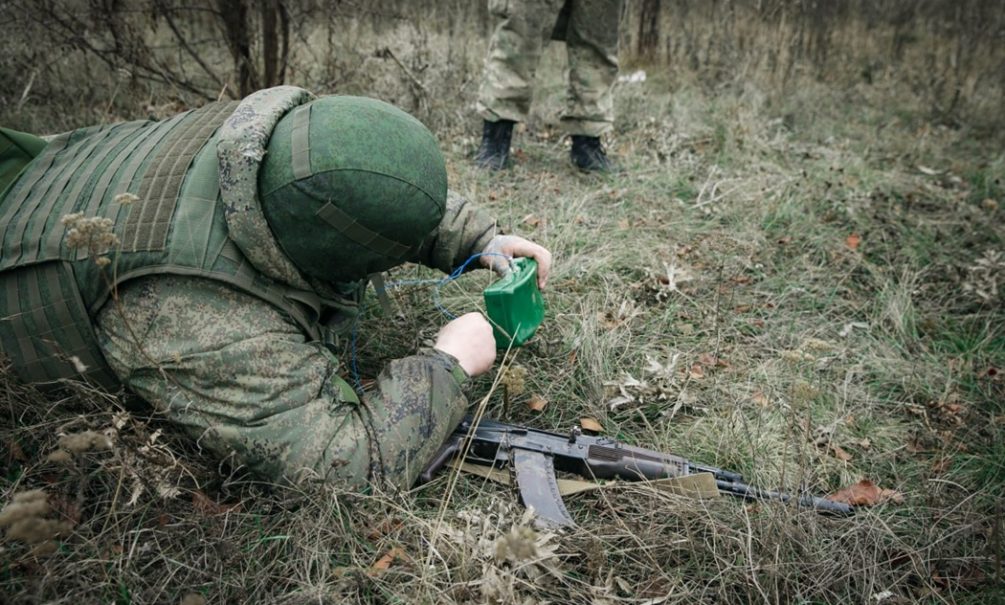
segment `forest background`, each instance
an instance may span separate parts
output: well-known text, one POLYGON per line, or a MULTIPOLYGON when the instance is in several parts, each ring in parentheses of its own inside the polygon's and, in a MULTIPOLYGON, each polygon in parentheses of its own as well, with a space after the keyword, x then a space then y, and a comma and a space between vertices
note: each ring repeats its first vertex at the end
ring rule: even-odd
MULTIPOLYGON (((41 134, 129 119, 154 118, 284 82, 324 93, 371 95, 392 102, 422 119, 441 140, 454 188, 495 213, 503 227, 545 244, 557 254, 546 322, 533 343, 468 390, 497 419, 558 430, 592 419, 610 436, 741 472, 755 485, 827 494, 867 481, 885 491, 859 495, 871 503, 852 518, 832 518, 775 504, 689 499, 637 484, 569 499, 579 529, 563 534, 534 530, 509 489, 464 477, 452 488, 446 478, 405 494, 349 494, 332 487, 274 488, 208 459, 160 419, 79 383, 56 398, 0 377, 0 504, 20 499, 34 533, 17 532, 8 507, 6 539, 0 547, 0 600, 21 603, 648 603, 1000 603, 1005 597, 1005 378, 1005 4, 992 0, 627 0, 620 20, 622 77, 615 90, 617 124, 605 142, 624 170, 604 177, 578 174, 568 162, 568 144, 558 127, 564 92, 564 44, 551 43, 540 66, 533 116, 516 135, 512 170, 486 175, 469 164, 481 127, 473 105, 493 20, 484 1, 138 0, 11 0, 0 5, 0 125, 41 134)), ((430 339, 441 324, 428 286, 395 287, 396 317, 371 304, 360 327, 356 361, 365 383, 388 357, 406 355, 430 339)), ((493 278, 479 271, 441 289, 442 304, 456 312, 478 309, 480 292, 493 278)), ((408 266, 390 276, 399 282, 433 274, 408 266)))

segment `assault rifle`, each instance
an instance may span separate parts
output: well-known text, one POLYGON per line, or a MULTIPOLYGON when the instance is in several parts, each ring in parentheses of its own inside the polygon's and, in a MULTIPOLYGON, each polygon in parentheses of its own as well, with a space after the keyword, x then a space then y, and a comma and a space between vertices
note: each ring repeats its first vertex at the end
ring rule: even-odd
POLYGON ((794 496, 786 493, 758 489, 745 484, 741 475, 726 470, 694 463, 681 457, 629 445, 607 437, 587 435, 577 425, 566 435, 483 419, 472 429, 473 419, 467 415, 419 477, 420 484, 431 481, 434 474, 456 455, 466 453, 464 461, 481 465, 513 469, 523 505, 531 507, 544 523, 571 527, 574 523, 562 501, 555 473, 556 469, 594 479, 652 480, 706 473, 712 474, 719 492, 749 500, 766 499, 790 502, 828 514, 845 515, 855 512, 852 506, 810 495, 794 496))

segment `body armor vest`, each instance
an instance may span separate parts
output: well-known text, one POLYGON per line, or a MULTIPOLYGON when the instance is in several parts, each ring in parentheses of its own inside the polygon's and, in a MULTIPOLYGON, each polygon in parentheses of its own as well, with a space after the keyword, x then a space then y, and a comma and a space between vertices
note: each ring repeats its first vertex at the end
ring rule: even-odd
POLYGON ((212 278, 261 298, 282 310, 313 339, 322 336, 319 321, 324 304, 315 291, 296 289, 268 278, 253 266, 228 234, 225 204, 221 203, 215 132, 237 105, 236 101, 211 104, 161 122, 139 121, 82 129, 56 137, 23 171, 0 201, 0 347, 10 358, 15 372, 26 382, 45 383, 82 375, 112 389, 120 384, 102 356, 92 324, 96 314, 123 282, 143 275, 170 274, 212 278), (61 217, 73 213, 110 219, 119 245, 105 254, 110 262, 102 267, 86 248, 69 247, 61 217), (127 204, 119 203, 125 197, 135 200, 127 204))

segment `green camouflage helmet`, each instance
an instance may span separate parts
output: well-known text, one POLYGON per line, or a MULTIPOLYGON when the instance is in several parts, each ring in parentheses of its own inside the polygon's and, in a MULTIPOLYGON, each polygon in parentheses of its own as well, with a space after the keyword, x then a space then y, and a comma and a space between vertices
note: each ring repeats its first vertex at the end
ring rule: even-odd
POLYGON ((435 230, 444 214, 447 192, 447 178, 444 160, 433 135, 418 120, 389 104, 373 99, 349 96, 329 96, 299 106, 282 117, 270 136, 258 184, 264 215, 284 251, 302 272, 329 282, 346 282, 388 269, 408 260, 435 230))

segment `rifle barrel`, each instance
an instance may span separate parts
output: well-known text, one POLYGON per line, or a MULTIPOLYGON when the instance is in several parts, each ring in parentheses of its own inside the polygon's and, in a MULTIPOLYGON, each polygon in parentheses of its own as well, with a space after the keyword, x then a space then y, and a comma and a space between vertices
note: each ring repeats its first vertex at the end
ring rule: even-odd
POLYGON ((794 499, 801 506, 814 509, 818 511, 840 515, 849 515, 854 513, 854 508, 849 505, 810 495, 794 496, 784 492, 759 489, 740 482, 717 480, 717 486, 721 492, 748 500, 774 499, 784 502, 788 502, 794 499))
POLYGON ((711 473, 718 480, 740 483, 744 481, 743 477, 741 474, 715 467, 698 464, 689 461, 689 466, 692 473, 711 473))

